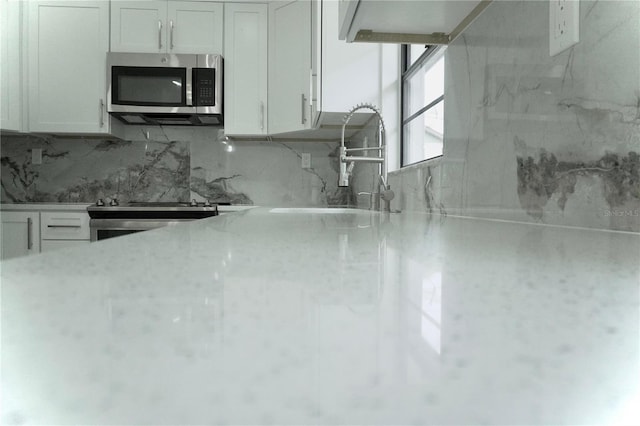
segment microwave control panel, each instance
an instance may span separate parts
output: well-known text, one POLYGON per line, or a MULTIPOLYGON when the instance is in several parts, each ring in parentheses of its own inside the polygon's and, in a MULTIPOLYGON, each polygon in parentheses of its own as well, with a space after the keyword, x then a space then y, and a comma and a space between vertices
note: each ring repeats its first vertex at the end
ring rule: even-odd
POLYGON ((194 106, 215 106, 215 69, 211 68, 193 68, 193 84, 194 88, 193 101, 194 106))

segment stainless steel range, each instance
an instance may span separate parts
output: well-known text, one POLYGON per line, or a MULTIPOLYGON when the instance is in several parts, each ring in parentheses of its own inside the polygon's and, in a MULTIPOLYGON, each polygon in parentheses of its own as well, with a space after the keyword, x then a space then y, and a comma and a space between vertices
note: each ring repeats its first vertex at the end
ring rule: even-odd
POLYGON ((90 241, 96 241, 119 236, 182 223, 195 220, 219 215, 218 204, 229 204, 223 203, 196 202, 194 199, 190 202, 132 202, 120 204, 114 199, 107 203, 100 199, 95 204, 87 208, 90 219, 90 241))

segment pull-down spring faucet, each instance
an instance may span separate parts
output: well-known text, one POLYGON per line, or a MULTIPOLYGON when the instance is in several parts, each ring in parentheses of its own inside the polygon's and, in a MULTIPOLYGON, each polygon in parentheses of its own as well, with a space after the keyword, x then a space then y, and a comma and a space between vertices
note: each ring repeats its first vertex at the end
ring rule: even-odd
POLYGON ((341 144, 339 152, 340 156, 339 181, 337 186, 344 187, 349 186, 349 176, 351 175, 356 162, 363 162, 378 163, 378 181, 376 186, 377 191, 373 191, 371 207, 376 207, 382 211, 390 211, 390 201, 394 198, 394 194, 388 183, 386 157, 385 128, 383 119, 377 107, 370 104, 360 104, 353 108, 345 115, 342 130, 341 144), (378 128, 380 145, 376 147, 354 148, 346 148, 345 143, 345 130, 348 123, 357 110, 368 109, 373 111, 378 118, 379 122, 378 128), (379 151, 379 157, 357 156, 347 156, 351 152, 379 151))

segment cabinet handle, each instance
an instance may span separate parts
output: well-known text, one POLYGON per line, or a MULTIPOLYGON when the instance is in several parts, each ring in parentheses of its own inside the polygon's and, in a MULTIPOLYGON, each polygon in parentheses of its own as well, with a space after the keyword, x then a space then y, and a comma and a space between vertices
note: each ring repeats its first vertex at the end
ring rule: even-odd
POLYGON ((162 21, 160 20, 158 20, 158 44, 160 51, 162 48, 162 21))
POLYGON ((33 223, 31 218, 27 218, 27 249, 30 250, 32 249, 32 225, 33 223))
POLYGON ((314 95, 314 79, 317 75, 313 73, 313 69, 310 69, 310 75, 309 79, 310 83, 310 97, 309 101, 311 110, 313 109, 314 95))
POLYGON ((48 228, 81 228, 81 225, 47 225, 48 228))
POLYGON ((261 127, 260 125, 262 132, 264 129, 265 109, 264 103, 263 101, 260 102, 261 120, 261 127))
POLYGON ((170 20, 170 49, 173 50, 174 46, 174 24, 173 20, 170 20))
POLYGON ((100 104, 99 102, 100 108, 100 126, 101 128, 104 127, 104 108, 105 110, 104 100, 102 99, 100 99, 100 104))
POLYGON ((305 93, 301 94, 301 124, 305 124, 306 122, 306 114, 305 112, 306 98, 304 94, 305 93))

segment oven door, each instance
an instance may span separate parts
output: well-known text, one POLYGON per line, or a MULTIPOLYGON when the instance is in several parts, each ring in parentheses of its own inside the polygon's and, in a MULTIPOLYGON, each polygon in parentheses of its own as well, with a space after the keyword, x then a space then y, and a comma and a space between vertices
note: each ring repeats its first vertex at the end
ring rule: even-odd
POLYGON ((194 219, 90 219, 90 239, 92 242, 120 236, 149 230, 159 228, 166 226, 170 226, 192 221, 194 219))

